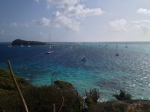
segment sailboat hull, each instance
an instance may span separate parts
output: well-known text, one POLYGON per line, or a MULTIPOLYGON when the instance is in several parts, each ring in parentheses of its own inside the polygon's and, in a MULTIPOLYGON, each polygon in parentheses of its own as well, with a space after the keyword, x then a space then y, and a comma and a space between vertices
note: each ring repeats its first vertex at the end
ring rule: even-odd
POLYGON ((52 54, 54 52, 52 51, 48 51, 50 52, 46 52, 45 54, 52 54))

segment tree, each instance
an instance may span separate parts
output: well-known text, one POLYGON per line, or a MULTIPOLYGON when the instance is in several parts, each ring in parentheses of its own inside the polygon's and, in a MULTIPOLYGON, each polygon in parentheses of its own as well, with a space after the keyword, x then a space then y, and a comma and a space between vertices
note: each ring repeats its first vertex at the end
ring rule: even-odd
POLYGON ((88 107, 92 106, 92 105, 97 103, 99 98, 100 98, 100 94, 96 89, 92 89, 92 90, 89 91, 91 92, 86 92, 85 90, 86 95, 85 102, 88 107))
POLYGON ((119 95, 117 94, 113 94, 113 98, 114 97, 118 100, 131 100, 132 99, 132 95, 129 94, 122 90, 120 90, 120 94, 119 95))

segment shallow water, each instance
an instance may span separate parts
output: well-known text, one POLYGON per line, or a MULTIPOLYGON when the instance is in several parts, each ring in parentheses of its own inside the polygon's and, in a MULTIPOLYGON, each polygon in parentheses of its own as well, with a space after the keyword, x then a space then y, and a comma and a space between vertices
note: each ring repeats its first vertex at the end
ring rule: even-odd
POLYGON ((99 90, 101 94, 101 101, 113 100, 112 94, 119 93, 119 89, 123 89, 133 95, 133 99, 149 99, 150 97, 150 66, 150 43, 128 43, 128 48, 125 48, 125 43, 117 43, 118 47, 117 49, 119 56, 117 57, 115 56, 116 52, 116 43, 107 43, 107 50, 105 47, 106 43, 65 43, 66 45, 64 47, 64 43, 59 43, 59 45, 51 47, 54 52, 53 54, 45 54, 49 48, 48 46, 31 46, 29 49, 26 45, 22 48, 19 46, 13 46, 10 48, 5 44, 0 43, 0 68, 4 68, 8 69, 7 64, 7 60, 10 60, 15 75, 19 76, 26 79, 34 85, 50 85, 53 78, 54 79, 58 79, 67 81, 72 83, 83 97, 85 89, 88 91, 93 88, 95 88, 99 90), (87 57, 88 61, 81 61, 84 54, 87 57))

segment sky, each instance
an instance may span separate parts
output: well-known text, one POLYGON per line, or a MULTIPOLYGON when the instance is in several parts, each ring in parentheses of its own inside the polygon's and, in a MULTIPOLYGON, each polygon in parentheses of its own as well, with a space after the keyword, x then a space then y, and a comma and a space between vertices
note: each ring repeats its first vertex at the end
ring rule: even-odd
POLYGON ((150 41, 150 0, 0 0, 0 42, 11 42, 16 39, 21 39, 29 41, 56 42, 112 42, 121 41, 125 42, 130 41, 150 41))

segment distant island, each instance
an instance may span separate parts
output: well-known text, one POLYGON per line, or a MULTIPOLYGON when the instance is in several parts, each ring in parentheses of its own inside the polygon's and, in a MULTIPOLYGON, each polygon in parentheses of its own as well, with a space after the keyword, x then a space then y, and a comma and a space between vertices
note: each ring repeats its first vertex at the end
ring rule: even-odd
POLYGON ((11 44, 12 45, 22 45, 20 44, 25 45, 29 45, 27 44, 34 45, 48 45, 44 42, 34 41, 29 41, 18 39, 14 40, 11 44))

